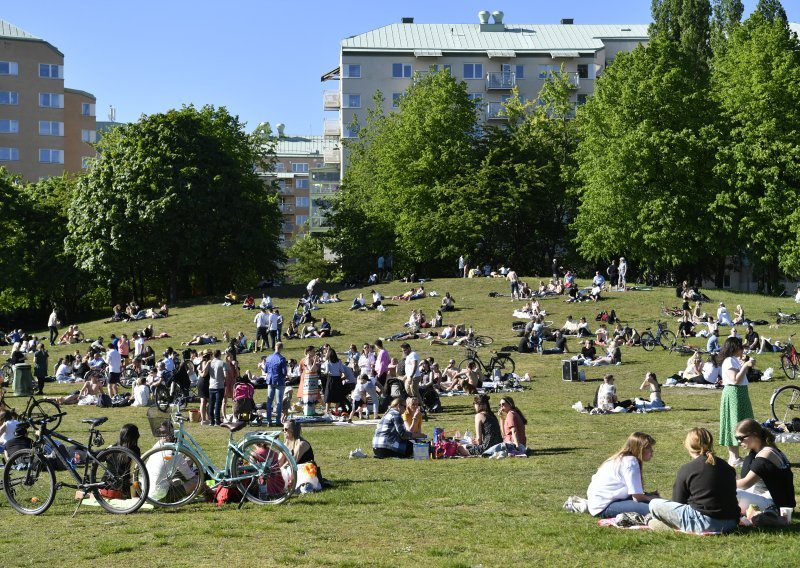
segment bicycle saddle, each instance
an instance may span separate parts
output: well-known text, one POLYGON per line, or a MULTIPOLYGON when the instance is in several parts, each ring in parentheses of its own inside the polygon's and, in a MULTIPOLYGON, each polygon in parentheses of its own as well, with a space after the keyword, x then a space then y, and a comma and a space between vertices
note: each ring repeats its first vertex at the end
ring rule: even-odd
POLYGON ((82 419, 82 422, 85 423, 90 424, 94 427, 98 426, 104 423, 108 420, 108 417, 100 417, 98 418, 88 418, 82 419))
POLYGON ((237 432, 247 426, 247 422, 243 421, 239 421, 232 423, 223 423, 219 425, 226 428, 232 433, 237 432))

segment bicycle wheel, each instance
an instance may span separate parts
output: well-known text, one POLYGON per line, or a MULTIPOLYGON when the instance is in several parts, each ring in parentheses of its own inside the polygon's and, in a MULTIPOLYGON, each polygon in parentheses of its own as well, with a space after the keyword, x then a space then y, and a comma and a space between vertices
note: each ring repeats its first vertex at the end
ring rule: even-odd
POLYGON ((660 337, 660 344, 664 349, 668 349, 672 347, 676 344, 676 337, 674 333, 667 330, 663 330, 660 337))
POLYGON ((788 385, 775 390, 770 401, 770 406, 773 417, 777 420, 785 423, 789 423, 795 418, 800 418, 800 387, 793 385, 788 385))
POLYGON ((167 412, 172 401, 172 397, 170 395, 168 387, 165 385, 161 384, 156 387, 154 398, 157 406, 159 410, 163 412, 167 412))
POLYGON ((122 387, 130 389, 134 387, 139 376, 135 370, 131 368, 126 368, 123 373, 120 383, 122 387))
POLYGON ((87 372, 84 376, 84 381, 89 382, 93 377, 102 384, 105 384, 105 376, 103 372, 99 370, 94 370, 94 369, 87 372))
POLYGON ((203 468, 199 464, 196 457, 183 448, 178 449, 173 445, 166 445, 149 450, 141 457, 150 476, 151 488, 146 500, 155 505, 165 507, 178 507, 191 502, 203 486, 205 477, 203 468))
POLYGON ((645 351, 653 351, 656 345, 655 337, 649 332, 645 332, 641 334, 640 341, 641 345, 645 351))
POLYGON ((479 346, 487 346, 493 343, 493 338, 489 336, 481 335, 477 336, 474 336, 473 341, 479 346))
MULTIPOLYGON (((57 403, 49 400, 40 399, 32 402, 27 415, 31 420, 35 422, 61 413, 61 408, 57 403)), ((56 430, 62 422, 62 416, 57 416, 48 426, 48 430, 56 430)))
POLYGON ((514 372, 515 368, 515 364, 514 360, 509 357, 505 356, 498 356, 493 359, 492 367, 490 370, 490 375, 494 375, 494 369, 499 367, 501 377, 514 372))
POLYGON ((136 512, 146 501, 149 490, 149 477, 142 460, 131 451, 126 448, 118 447, 110 447, 98 453, 90 469, 89 484, 100 484, 91 491, 102 508, 111 513, 118 514, 126 514, 136 512))
POLYGON ((8 386, 13 377, 13 366, 9 363, 4 363, 0 369, 0 385, 8 386))
POLYGON ((55 473, 51 467, 41 456, 36 454, 30 449, 23 449, 14 453, 6 463, 3 474, 3 489, 10 505, 19 513, 30 515, 38 515, 44 513, 50 506, 54 500, 56 487, 55 473))
POLYGON ((792 362, 791 357, 787 354, 781 354, 780 360, 781 368, 789 379, 795 379, 798 373, 798 364, 792 362))
POLYGON ((476 358, 472 357, 468 357, 461 361, 459 365, 459 369, 463 370, 468 368, 469 364, 473 362, 477 365, 477 369, 481 369, 482 365, 480 363, 476 358))
POLYGON ((234 477, 248 476, 248 478, 237 483, 238 488, 247 499, 256 504, 279 504, 289 499, 294 492, 297 480, 297 466, 291 452, 282 443, 273 438, 249 438, 238 447, 240 454, 233 455, 231 474, 234 477))

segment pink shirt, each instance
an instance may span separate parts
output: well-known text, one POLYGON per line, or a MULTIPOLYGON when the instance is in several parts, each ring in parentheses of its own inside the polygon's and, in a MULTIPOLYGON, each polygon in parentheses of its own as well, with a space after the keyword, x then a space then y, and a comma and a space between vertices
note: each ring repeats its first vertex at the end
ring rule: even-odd
POLYGON ((504 442, 509 443, 513 443, 512 433, 512 429, 516 429, 517 439, 518 443, 526 446, 526 437, 525 426, 519 413, 512 410, 506 416, 502 425, 504 442))
POLYGON ((390 359, 388 351, 384 349, 380 349, 377 354, 376 359, 374 366, 374 371, 377 376, 383 375, 387 372, 390 359))

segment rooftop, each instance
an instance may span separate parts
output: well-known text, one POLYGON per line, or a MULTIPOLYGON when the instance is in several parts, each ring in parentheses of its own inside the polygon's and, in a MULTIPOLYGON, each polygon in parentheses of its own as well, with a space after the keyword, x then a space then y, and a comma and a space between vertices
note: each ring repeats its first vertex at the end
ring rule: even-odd
POLYGON ((647 41, 648 24, 595 25, 529 24, 505 24, 503 31, 481 31, 481 24, 420 24, 396 23, 342 40, 342 51, 408 51, 412 50, 451 51, 484 51, 542 53, 562 50, 592 52, 602 49, 605 40, 647 41))
POLYGON ((0 37, 20 39, 41 39, 4 20, 0 19, 0 37))
POLYGON ((325 149, 333 149, 337 144, 336 139, 326 139, 322 136, 285 136, 278 139, 276 150, 277 157, 304 156, 323 155, 325 149))

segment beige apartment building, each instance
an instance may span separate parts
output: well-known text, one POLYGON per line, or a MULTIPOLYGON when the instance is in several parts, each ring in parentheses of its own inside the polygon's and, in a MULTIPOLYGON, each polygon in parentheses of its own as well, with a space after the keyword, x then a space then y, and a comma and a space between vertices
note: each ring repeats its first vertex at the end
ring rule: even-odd
POLYGON ((42 178, 61 175, 65 172, 80 172, 84 167, 87 159, 96 156, 92 144, 96 137, 95 114, 96 98, 89 93, 64 87, 64 55, 52 44, 0 19, 0 164, 13 173, 21 174, 27 181, 37 181, 42 178))
MULTIPOLYGON (((575 105, 580 105, 593 93, 595 81, 620 52, 627 52, 648 41, 647 25, 576 25, 570 18, 553 25, 505 23, 503 12, 480 12, 473 24, 437 24, 417 23, 411 18, 341 40, 338 67, 322 76, 323 81, 339 81, 338 87, 323 92, 323 108, 339 114, 325 121, 324 134, 332 139, 358 136, 350 126, 355 116, 363 124, 375 91, 380 89, 384 97, 384 113, 391 112, 416 77, 437 70, 446 70, 459 80, 465 82, 483 121, 501 124, 505 119, 500 110, 516 86, 522 98, 536 100, 545 80, 555 73, 566 72, 573 89, 571 98, 575 105)), ((342 150, 337 145, 325 155, 325 163, 343 164, 342 150)))

